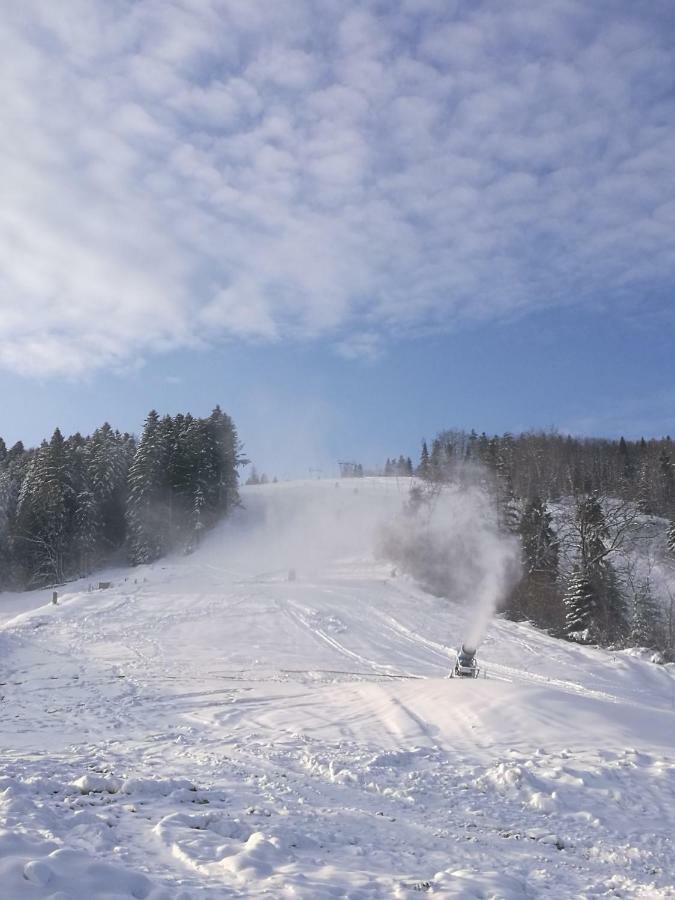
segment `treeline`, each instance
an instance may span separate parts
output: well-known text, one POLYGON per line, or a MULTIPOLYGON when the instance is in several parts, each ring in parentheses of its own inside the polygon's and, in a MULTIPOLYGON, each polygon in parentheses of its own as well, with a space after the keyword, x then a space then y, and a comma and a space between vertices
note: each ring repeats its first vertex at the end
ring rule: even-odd
MULTIPOLYGON (((252 466, 250 473, 245 483, 248 486, 254 486, 267 484, 271 481, 265 472, 259 475, 255 466, 252 466)), ((275 475, 271 480, 273 484, 279 481, 278 480, 275 475)))
POLYGON ((574 641, 612 646, 638 646, 659 649, 667 658, 675 658, 675 606, 672 594, 652 580, 647 547, 660 547, 661 561, 675 566, 675 471, 671 438, 636 441, 576 438, 545 433, 491 435, 444 430, 428 445, 424 442, 415 474, 431 484, 478 480, 494 497, 501 530, 519 537, 522 549, 522 577, 507 599, 505 614, 515 619, 527 619, 557 635, 574 641))
POLYGON ((397 458, 387 458, 384 469, 384 476, 399 476, 408 477, 414 474, 413 464, 411 458, 401 455, 397 458))
POLYGON ((38 448, 26 449, 20 441, 8 450, 0 437, 0 589, 19 589, 57 583, 88 574, 116 554, 124 552, 132 564, 150 562, 177 546, 189 550, 198 543, 201 533, 229 511, 238 500, 238 469, 244 462, 233 421, 217 407, 208 418, 194 418, 190 414, 160 417, 154 410, 149 413, 140 439, 112 429, 107 423, 85 438, 79 432, 65 439, 59 429, 38 448))
POLYGON ((645 513, 671 518, 675 515, 675 471, 673 467, 674 448, 671 438, 635 441, 600 439, 583 439, 542 432, 488 437, 484 432, 443 431, 433 440, 430 450, 424 441, 417 474, 439 480, 452 476, 453 469, 460 463, 477 462, 499 475, 517 497, 528 500, 538 497, 548 501, 555 501, 562 497, 596 493, 603 496, 614 496, 637 502, 645 513))

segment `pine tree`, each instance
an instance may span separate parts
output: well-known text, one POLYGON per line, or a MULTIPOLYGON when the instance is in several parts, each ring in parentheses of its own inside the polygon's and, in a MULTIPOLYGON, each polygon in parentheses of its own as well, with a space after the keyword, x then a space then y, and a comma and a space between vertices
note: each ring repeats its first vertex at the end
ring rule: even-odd
POLYGON ((466 461, 477 459, 478 436, 476 431, 472 429, 468 437, 466 445, 465 458, 466 461))
POLYGON ((0 590, 4 588, 21 588, 25 585, 27 568, 24 564, 29 548, 27 544, 21 544, 18 540, 17 509, 22 486, 24 482, 32 454, 23 452, 12 457, 10 449, 4 463, 0 468, 0 590))
POLYGON ((614 567, 608 560, 604 560, 599 567, 598 577, 598 587, 599 607, 596 629, 599 641, 604 644, 623 644, 627 638, 630 627, 628 611, 624 596, 614 567))
POLYGON ((507 483, 503 488, 499 501, 498 514, 499 512, 499 524, 503 531, 510 534, 514 534, 518 533, 521 514, 519 504, 511 488, 507 483))
POLYGON ((519 524, 519 532, 522 544, 523 577, 512 599, 516 611, 544 627, 560 627, 562 623, 562 611, 558 585, 559 543, 552 525, 552 518, 543 500, 535 496, 526 506, 519 524))
POLYGON ((61 432, 57 427, 48 445, 45 441, 32 459, 20 492, 17 511, 18 537, 22 544, 22 556, 29 580, 33 584, 62 582, 66 573, 67 553, 72 529, 75 504, 67 466, 66 446, 61 432))
POLYGON ((134 565, 154 561, 164 552, 166 545, 166 511, 163 504, 166 485, 166 447, 161 443, 166 434, 167 428, 161 429, 158 413, 152 410, 148 415, 129 474, 129 492, 127 512, 130 560, 134 565))
POLYGON ((96 504, 97 538, 95 548, 96 554, 116 549, 122 545, 126 537, 126 510, 129 468, 135 451, 135 443, 129 435, 124 436, 113 430, 108 423, 104 423, 87 441, 86 450, 86 488, 92 495, 96 504))
POLYGON ((11 447, 7 453, 6 461, 8 464, 18 459, 26 453, 26 451, 23 442, 19 440, 11 447))
POLYGON ((578 543, 578 574, 583 580, 586 600, 593 599, 586 605, 587 617, 582 628, 575 628, 566 621, 566 632, 584 632, 584 640, 591 640, 603 643, 616 643, 625 639, 628 629, 628 618, 624 597, 613 566, 609 560, 610 548, 610 537, 599 496, 594 493, 579 499, 576 510, 576 532, 578 543))
POLYGON ((430 457, 426 441, 423 441, 420 459, 420 462, 417 469, 417 474, 420 478, 429 479, 431 474, 431 466, 430 457))
POLYGON ((477 459, 480 463, 487 464, 487 459, 489 443, 489 439, 484 431, 476 438, 475 449, 475 454, 477 459))
POLYGON ((577 504, 576 515, 577 528, 580 541, 579 548, 582 568, 586 571, 593 569, 606 556, 606 546, 605 542, 609 537, 603 511, 598 494, 591 494, 580 499, 577 504))
POLYGON ((620 475, 628 484, 634 481, 636 472, 635 465, 623 435, 619 442, 618 451, 620 462, 620 475))
POLYGON ((575 567, 567 585, 563 600, 563 605, 565 612, 564 632, 567 638, 582 643, 589 643, 594 639, 593 628, 596 613, 597 599, 594 586, 581 567, 575 567))
POLYGON ((99 507, 93 493, 89 490, 83 490, 77 496, 77 501, 75 519, 74 550, 79 562, 78 569, 81 576, 85 575, 92 571, 96 562, 97 549, 100 544, 101 523, 99 517, 99 507))
POLYGON ((211 447, 212 459, 211 469, 215 477, 213 482, 214 512, 218 515, 226 514, 239 500, 238 489, 238 468, 248 462, 242 454, 236 431, 231 419, 217 405, 208 420, 212 441, 211 447))
POLYGON ((657 645, 660 628, 660 609, 652 594, 651 585, 648 579, 642 579, 634 588, 632 603, 630 629, 628 637, 630 645, 640 647, 653 647, 657 645))
POLYGON ((667 549, 670 554, 675 555, 675 521, 672 521, 670 524, 666 534, 666 545, 667 549))
POLYGON ((189 546, 196 547, 200 545, 203 530, 205 526, 203 521, 202 514, 205 502, 203 490, 200 485, 196 487, 194 494, 192 509, 192 540, 189 546))
POLYGON ((9 471, 3 465, 0 469, 0 591, 10 586, 11 550, 10 511, 12 483, 9 471))
POLYGON ((431 453, 429 457, 429 476, 431 480, 437 483, 444 480, 444 450, 440 438, 435 438, 432 442, 432 446, 431 453))
POLYGON ((672 514, 675 503, 675 478, 672 460, 670 454, 663 450, 660 454, 658 462, 659 470, 659 490, 660 496, 659 511, 663 514, 668 515, 672 514))
POLYGON ((515 496, 512 473, 513 469, 513 436, 506 433, 499 447, 496 467, 499 523, 502 530, 510 534, 518 533, 521 515, 519 505, 515 496))

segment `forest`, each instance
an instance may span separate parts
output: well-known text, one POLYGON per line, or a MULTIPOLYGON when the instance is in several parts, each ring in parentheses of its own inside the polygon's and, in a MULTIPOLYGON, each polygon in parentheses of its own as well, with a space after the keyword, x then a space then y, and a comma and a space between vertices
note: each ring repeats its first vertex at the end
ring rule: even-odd
POLYGON ((191 414, 160 417, 154 409, 148 415, 140 438, 114 430, 107 422, 87 437, 77 433, 65 439, 59 428, 38 448, 26 449, 20 441, 8 449, 0 437, 0 589, 22 589, 55 584, 86 575, 113 558, 125 558, 132 564, 151 562, 174 548, 188 552, 197 545, 203 533, 238 503, 238 468, 245 463, 234 423, 218 406, 208 418, 194 418, 191 414))
MULTIPOLYGON (((440 432, 429 445, 424 440, 415 473, 431 492, 444 484, 480 483, 493 498, 500 530, 517 538, 521 544, 522 576, 507 596, 503 610, 511 619, 526 620, 568 640, 610 647, 640 646, 655 649, 663 659, 675 659, 675 605, 672 588, 675 578, 675 477, 672 438, 633 441, 577 438, 542 432, 488 436, 474 431, 450 430, 440 432)), ((386 461, 385 475, 411 475, 410 461, 401 456, 386 461)))

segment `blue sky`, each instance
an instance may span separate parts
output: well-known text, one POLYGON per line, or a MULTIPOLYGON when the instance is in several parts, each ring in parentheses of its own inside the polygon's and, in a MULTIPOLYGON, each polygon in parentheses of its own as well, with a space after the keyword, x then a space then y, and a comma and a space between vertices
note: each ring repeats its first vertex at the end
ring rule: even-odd
POLYGON ((373 464, 392 452, 417 453, 419 439, 447 425, 499 431, 548 426, 583 434, 640 436, 675 433, 675 14, 671 2, 452 2, 448 0, 278 0, 151 0, 46 4, 35 1, 8 8, 0 27, 0 61, 5 89, 0 157, 3 203, 0 219, 0 381, 5 439, 35 442, 56 427, 87 432, 104 420, 137 431, 147 410, 207 412, 217 401, 234 416, 249 453, 261 467, 284 476, 351 456, 373 464))

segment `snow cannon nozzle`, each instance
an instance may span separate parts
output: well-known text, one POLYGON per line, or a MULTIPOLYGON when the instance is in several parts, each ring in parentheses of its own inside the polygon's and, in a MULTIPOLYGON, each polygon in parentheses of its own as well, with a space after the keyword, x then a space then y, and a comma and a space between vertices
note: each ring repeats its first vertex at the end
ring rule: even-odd
POLYGON ((461 647, 461 651, 462 655, 468 658, 471 658, 475 656, 477 648, 469 646, 462 644, 461 647))

